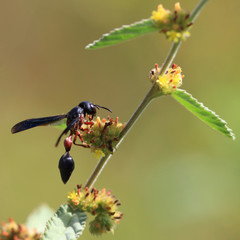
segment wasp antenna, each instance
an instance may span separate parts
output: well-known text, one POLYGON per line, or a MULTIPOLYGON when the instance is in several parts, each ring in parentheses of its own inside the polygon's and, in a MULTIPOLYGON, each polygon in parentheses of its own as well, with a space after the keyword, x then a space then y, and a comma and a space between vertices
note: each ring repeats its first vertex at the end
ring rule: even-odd
POLYGON ((98 105, 94 105, 99 111, 100 107, 99 105, 98 105))
POLYGON ((106 110, 112 113, 112 110, 109 109, 105 107, 101 107, 101 108, 106 110))
POLYGON ((112 113, 112 110, 109 109, 105 107, 97 105, 93 105, 99 109, 100 108, 104 109, 112 113))

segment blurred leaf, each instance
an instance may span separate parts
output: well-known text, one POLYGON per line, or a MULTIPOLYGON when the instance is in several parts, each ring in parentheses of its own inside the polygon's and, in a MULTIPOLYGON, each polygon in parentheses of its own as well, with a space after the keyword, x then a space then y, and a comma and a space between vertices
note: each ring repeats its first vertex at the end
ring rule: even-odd
POLYGON ((82 233, 86 225, 86 223, 87 217, 85 213, 79 210, 73 210, 68 204, 64 204, 60 206, 60 207, 52 218, 48 222, 43 236, 43 240, 73 240, 78 239, 78 238, 82 233))
POLYGON ((49 219, 54 213, 54 212, 50 207, 45 204, 42 205, 34 210, 28 217, 26 222, 26 226, 31 229, 36 229, 38 233, 43 233, 47 222, 49 219))
POLYGON ((213 112, 206 107, 196 99, 192 97, 193 96, 185 91, 186 90, 177 89, 176 91, 172 93, 172 96, 180 103, 195 115, 204 122, 211 127, 224 135, 233 139, 234 141, 235 137, 232 131, 226 124, 226 122, 213 112))
POLYGON ((66 123, 66 119, 62 119, 62 120, 55 122, 49 124, 49 125, 57 128, 63 130, 67 127, 66 123))
POLYGON ((134 24, 128 25, 124 25, 120 28, 117 28, 112 31, 108 33, 103 35, 99 40, 96 40, 85 47, 88 49, 94 49, 101 48, 116 44, 132 38, 152 32, 158 30, 154 25, 153 21, 150 19, 146 19, 141 21, 133 23, 134 24))

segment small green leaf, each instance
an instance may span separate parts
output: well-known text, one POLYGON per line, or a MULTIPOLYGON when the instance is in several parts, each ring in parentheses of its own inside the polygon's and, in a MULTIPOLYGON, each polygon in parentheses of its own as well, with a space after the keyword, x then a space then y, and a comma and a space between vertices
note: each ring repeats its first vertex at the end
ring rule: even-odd
POLYGON ((55 214, 49 221, 47 224, 42 240, 76 240, 82 233, 86 225, 87 216, 86 216, 85 212, 83 212, 79 210, 74 210, 67 204, 62 204, 55 214))
POLYGON ((131 39, 157 30, 159 29, 154 26, 154 22, 150 19, 147 19, 134 23, 130 25, 125 25, 120 28, 117 28, 112 31, 108 33, 103 35, 99 40, 95 40, 94 42, 87 45, 86 48, 89 49, 94 49, 101 48, 116 44, 126 40, 131 39))
POLYGON ((28 217, 26 222, 26 226, 31 229, 36 229, 38 233, 43 233, 47 222, 50 217, 54 214, 54 211, 49 207, 45 204, 42 205, 34 210, 28 217))
POLYGON ((201 103, 196 99, 192 97, 193 96, 185 91, 186 90, 177 89, 176 91, 171 94, 176 100, 190 111, 195 115, 201 120, 214 129, 219 132, 226 136, 232 138, 234 141, 235 137, 231 129, 226 125, 227 123, 212 111, 210 110, 201 103))

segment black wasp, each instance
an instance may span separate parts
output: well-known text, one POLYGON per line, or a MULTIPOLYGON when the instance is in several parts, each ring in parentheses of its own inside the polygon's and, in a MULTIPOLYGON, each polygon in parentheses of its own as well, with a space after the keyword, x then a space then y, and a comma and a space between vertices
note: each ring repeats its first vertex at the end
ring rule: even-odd
POLYGON ((75 167, 74 162, 72 158, 69 153, 70 149, 71 149, 72 143, 76 145, 85 147, 89 147, 83 140, 81 136, 81 131, 88 131, 82 128, 83 124, 87 125, 91 125, 93 124, 92 120, 94 116, 96 116, 97 109, 101 108, 106 110, 112 112, 111 110, 105 107, 100 106, 87 101, 83 101, 77 106, 72 109, 66 114, 40 118, 36 118, 28 119, 18 123, 12 127, 11 132, 13 133, 17 133, 34 127, 47 125, 61 120, 67 118, 66 124, 67 126, 58 138, 56 144, 57 147, 62 137, 62 136, 70 132, 69 136, 65 139, 64 144, 66 151, 66 153, 62 155, 59 162, 59 166, 61 177, 64 183, 66 183, 70 177, 75 167), (81 140, 82 144, 77 144, 76 141, 78 137, 81 140), (88 119, 85 117, 88 116, 88 119))

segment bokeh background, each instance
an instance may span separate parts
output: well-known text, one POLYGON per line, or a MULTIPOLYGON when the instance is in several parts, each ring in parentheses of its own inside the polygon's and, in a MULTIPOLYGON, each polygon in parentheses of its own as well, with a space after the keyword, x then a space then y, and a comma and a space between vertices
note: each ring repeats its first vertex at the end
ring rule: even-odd
MULTIPOLYGON (((15 123, 28 118, 48 116, 65 113, 82 101, 87 100, 111 108, 113 117, 119 116, 121 122, 127 121, 150 87, 148 73, 155 63, 161 64, 169 51, 170 43, 161 35, 154 33, 124 43, 116 46, 94 51, 84 50, 86 45, 112 29, 150 16, 160 2, 167 8, 172 9, 174 4, 172 0, 151 1, 135 0, 112 1, 108 0, 96 1, 66 0, 0 0, 0 7, 0 109, 1 147, 0 180, 0 221, 6 221, 10 216, 19 222, 24 222, 31 211, 42 203, 46 203, 56 210, 66 199, 67 194, 79 183, 85 183, 97 162, 90 152, 84 148, 73 147, 71 152, 76 164, 75 170, 69 182, 65 186, 61 181, 58 169, 58 161, 64 151, 62 144, 57 148, 53 147, 60 132, 57 128, 41 127, 14 135, 9 132, 15 123)), ((185 75, 183 87, 228 122, 229 127, 233 129, 237 138, 233 141, 212 130, 186 110, 170 97, 163 97, 151 103, 112 158, 96 183, 94 187, 111 189, 122 202, 121 210, 125 214, 114 235, 104 235, 102 239, 135 239, 200 240, 204 239, 219 240, 240 239, 240 144, 239 140, 240 122, 239 104, 240 100, 239 87, 240 33, 239 0, 212 0, 206 6, 191 31, 192 37, 183 44, 174 62, 181 66, 185 75)), ((182 0, 181 4, 183 8, 192 10, 199 0, 182 0)), ((85 230, 82 239, 97 239, 85 230)), ((100 116, 107 117, 107 112, 99 111, 100 116)))

